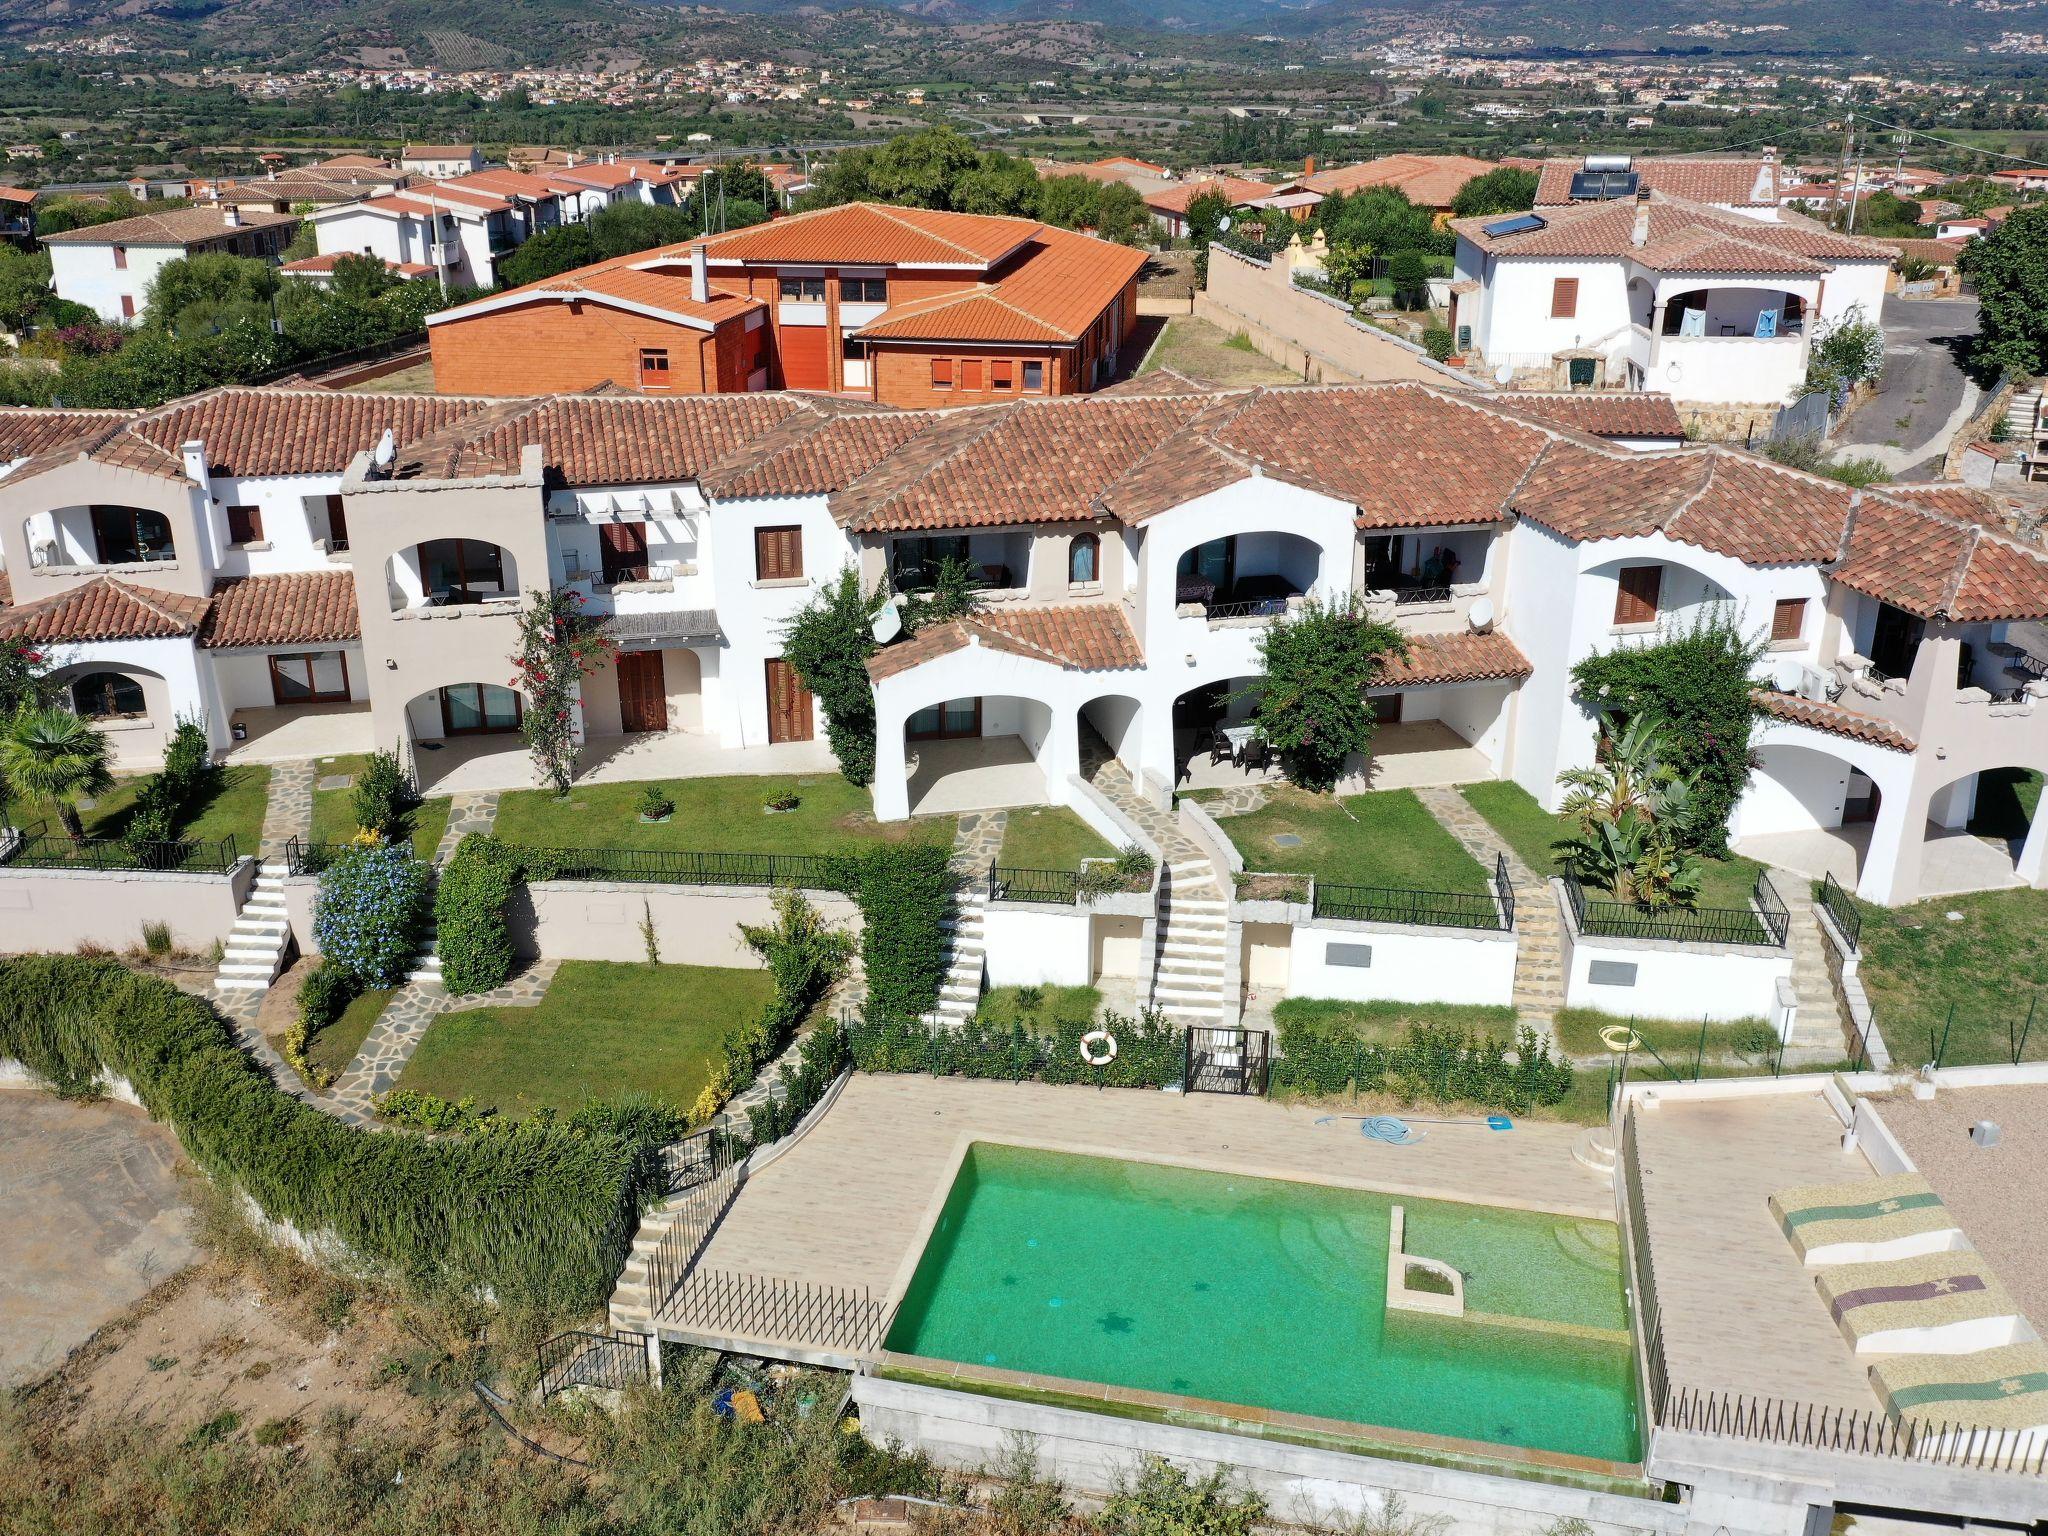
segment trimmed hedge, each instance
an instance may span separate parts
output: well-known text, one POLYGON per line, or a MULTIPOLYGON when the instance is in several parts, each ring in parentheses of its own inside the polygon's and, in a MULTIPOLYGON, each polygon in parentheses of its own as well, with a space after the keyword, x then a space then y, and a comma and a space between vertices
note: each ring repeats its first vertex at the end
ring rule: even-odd
POLYGON ((1454 1100, 1518 1111, 1559 1102, 1570 1092, 1574 1073, 1568 1061, 1551 1056, 1547 1041, 1524 1027, 1512 1047, 1504 1040, 1456 1026, 1416 1024, 1392 1047, 1362 1040, 1345 1028, 1283 1018, 1278 1019, 1277 1054, 1269 1075, 1274 1088, 1326 1094, 1385 1091, 1406 1099, 1454 1100))
POLYGON ((510 979, 516 958, 506 913, 520 880, 517 864, 494 839, 474 832, 464 837, 439 877, 434 906, 438 952, 442 963, 444 984, 451 993, 472 994, 491 990, 510 979))
POLYGON ((949 848, 933 844, 878 845, 861 856, 856 897, 863 917, 862 954, 870 1010, 884 1018, 916 1018, 936 1008, 947 968, 950 942, 942 923, 953 914, 955 899, 949 848))
POLYGON ((777 1072, 783 1093, 749 1109, 749 1139, 752 1145, 766 1145, 787 1136, 815 1106, 849 1061, 847 1034, 837 1020, 822 1020, 804 1042, 795 1071, 785 1064, 777 1072))
POLYGON ((853 1063, 861 1072, 918 1073, 1011 1081, 1031 1079, 1050 1083, 1132 1088, 1177 1086, 1184 1080, 1186 1035, 1153 1010, 1144 1010, 1136 1019, 1111 1011, 1097 1023, 1069 1019, 1058 1021, 1051 1033, 1035 1034, 1018 1025, 997 1025, 975 1015, 957 1029, 910 1020, 887 1021, 872 1013, 849 1028, 848 1041, 853 1063), (1081 1037, 1099 1027, 1117 1040, 1117 1058, 1102 1068, 1088 1065, 1081 1055, 1081 1037))
POLYGON ((219 1183, 245 1191, 266 1215, 309 1235, 322 1234, 420 1284, 489 1287, 500 1302, 582 1312, 603 1305, 627 1253, 642 1207, 662 1186, 656 1146, 609 1132, 543 1125, 486 1137, 434 1139, 354 1129, 280 1091, 240 1047, 209 1003, 115 963, 61 955, 0 960, 0 1050, 68 1093, 86 1092, 105 1074, 127 1078, 152 1116, 173 1126, 188 1156, 219 1183))

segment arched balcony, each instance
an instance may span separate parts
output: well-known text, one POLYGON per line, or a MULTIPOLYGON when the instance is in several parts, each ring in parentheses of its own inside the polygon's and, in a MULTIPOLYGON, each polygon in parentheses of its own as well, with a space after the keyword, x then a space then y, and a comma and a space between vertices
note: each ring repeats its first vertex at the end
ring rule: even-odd
POLYGON ((517 564, 509 550, 485 539, 445 538, 425 541, 400 550, 387 560, 385 573, 392 612, 431 607, 461 606, 516 601, 520 590, 517 564))
POLYGON ((23 535, 33 569, 139 565, 168 562, 179 558, 171 521, 160 511, 123 505, 97 504, 36 512, 23 521, 23 535))

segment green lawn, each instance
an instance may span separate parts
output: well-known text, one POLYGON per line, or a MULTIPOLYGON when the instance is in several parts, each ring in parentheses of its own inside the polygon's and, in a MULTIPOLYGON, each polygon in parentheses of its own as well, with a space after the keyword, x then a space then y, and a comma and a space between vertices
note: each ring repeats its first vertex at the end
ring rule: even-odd
MULTIPOLYGON (((1490 890, 1489 873, 1424 807, 1410 790, 1391 790, 1338 798, 1280 785, 1264 808, 1250 815, 1217 817, 1217 825, 1235 844, 1250 871, 1310 874, 1324 884, 1390 887, 1482 894, 1490 890), (1299 837, 1299 845, 1281 846, 1275 838, 1299 837)), ((1211 799, 1221 792, 1196 792, 1197 800, 1211 799)))
MULTIPOLYGON (((1490 781, 1463 786, 1461 792, 1520 857, 1540 874, 1559 874, 1563 868, 1551 845, 1570 834, 1572 826, 1566 818, 1544 811, 1534 797, 1519 785, 1509 781, 1490 781)), ((1747 910, 1755 878, 1763 866, 1753 860, 1732 855, 1726 858, 1705 861, 1702 884, 1692 904, 1697 908, 1747 910)))
POLYGON ((1062 1022, 1094 1023, 1103 1004, 1099 991, 1091 986, 1052 985, 1036 987, 992 987, 983 997, 979 1010, 981 1018, 1004 1027, 1020 1023, 1032 1033, 1053 1034, 1062 1022))
POLYGON ((1274 1020, 1278 1029, 1305 1028, 1320 1036, 1347 1032, 1368 1043, 1389 1045, 1400 1042, 1412 1026, 1458 1027, 1513 1040, 1516 1016, 1513 1007, 1440 1003, 1410 1003, 1387 1000, 1359 1001, 1289 997, 1274 1005, 1274 1020))
POLYGON ((366 1038, 397 989, 373 989, 362 994, 352 1001, 336 1021, 313 1035, 308 1042, 305 1054, 309 1063, 334 1077, 340 1075, 352 1063, 366 1038))
POLYGON ((874 822, 869 792, 834 774, 677 779, 661 781, 676 804, 672 817, 662 824, 643 823, 637 814, 643 783, 579 785, 562 801, 545 789, 507 793, 500 802, 493 831, 504 841, 525 846, 783 854, 845 854, 878 842, 951 841, 957 826, 954 816, 926 817, 886 824, 874 822), (796 810, 770 815, 764 808, 767 799, 788 791, 800 797, 796 810))
MULTIPOLYGON (((214 769, 209 787, 199 796, 175 830, 177 836, 211 843, 233 835, 238 853, 252 855, 258 851, 268 795, 270 768, 256 765, 236 765, 214 769)), ((109 792, 96 798, 91 808, 79 807, 86 834, 96 838, 117 838, 125 830, 135 799, 148 776, 119 778, 109 792)), ((9 808, 15 818, 27 825, 46 820, 48 835, 61 836, 63 828, 54 802, 24 799, 9 808)))
POLYGON ((1015 807, 1007 812, 1006 825, 998 863, 1007 868, 1043 870, 1078 870, 1082 859, 1091 857, 1112 858, 1117 851, 1067 807, 1015 807))
POLYGON ((523 1117, 544 1106, 568 1113, 595 1099, 641 1091, 687 1112, 720 1065, 725 1035, 738 1023, 759 1013, 772 995, 772 983, 766 971, 662 965, 570 961, 562 965, 539 1006, 480 1009, 443 1015, 431 1025, 400 1077, 398 1086, 456 1100, 468 1096, 509 1116, 523 1117))
MULTIPOLYGON (((353 808, 353 787, 346 789, 314 790, 311 841, 315 843, 336 843, 350 840, 358 830, 353 808)), ((430 860, 438 845, 450 814, 451 800, 444 796, 425 800, 411 812, 411 837, 416 856, 430 860)), ((369 754, 350 754, 318 760, 317 777, 345 774, 353 776, 363 771, 369 761, 369 754)))
POLYGON ((1658 1019, 1618 1015, 1591 1009, 1564 1009, 1555 1016, 1554 1027, 1563 1050, 1575 1056, 1612 1054, 1599 1033, 1606 1026, 1631 1026, 1642 1041, 1675 1069, 1682 1068, 1689 1075, 1697 1055, 1709 1058, 1739 1055, 1767 1073, 1773 1053, 1765 1038, 1776 1039, 1763 1019, 1704 1024, 1700 1020, 1658 1019), (1750 1049, 1738 1051, 1738 1041, 1750 1049))
POLYGON ((1940 898, 1893 910, 1861 902, 1861 977, 1877 1017, 1878 1028, 1899 1067, 1914 1068, 1940 1054, 1945 1065, 1985 1064, 2048 1058, 2048 891, 2011 889, 1940 898))

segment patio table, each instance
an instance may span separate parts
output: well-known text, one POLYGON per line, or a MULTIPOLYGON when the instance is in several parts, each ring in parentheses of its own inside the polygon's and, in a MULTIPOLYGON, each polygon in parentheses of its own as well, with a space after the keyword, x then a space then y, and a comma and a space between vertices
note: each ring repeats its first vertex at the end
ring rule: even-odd
POLYGON ((1250 722, 1238 725, 1221 727, 1221 732, 1231 749, 1233 765, 1241 766, 1246 751, 1255 737, 1256 728, 1250 722))

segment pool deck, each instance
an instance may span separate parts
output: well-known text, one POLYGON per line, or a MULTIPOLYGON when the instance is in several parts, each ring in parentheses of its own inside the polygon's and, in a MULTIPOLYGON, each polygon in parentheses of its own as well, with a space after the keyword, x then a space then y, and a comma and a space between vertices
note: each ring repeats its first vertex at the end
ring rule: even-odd
MULTIPOLYGON (((1381 1191, 1409 1197, 1460 1200, 1608 1221, 1615 1215, 1611 1189, 1571 1157, 1578 1126, 1519 1121, 1510 1133, 1475 1126, 1428 1125, 1425 1139, 1401 1148, 1364 1140, 1355 1121, 1317 1125, 1324 1112, 1257 1099, 857 1073, 809 1132, 744 1184, 701 1254, 699 1269, 863 1290, 893 1306, 906 1288, 967 1146, 982 1141, 1381 1191)), ((694 1330, 665 1315, 658 1328, 665 1337, 689 1339, 694 1330)), ((762 1346, 777 1341, 749 1333, 762 1346)))
POLYGON ((1692 1101, 1673 1097, 1634 1116, 1643 1206, 1670 1384, 1865 1411, 1879 1408, 1865 1373, 1826 1311, 1812 1279, 1766 1206, 1771 1193, 1794 1185, 1849 1182, 1876 1176, 1862 1153, 1841 1150, 1842 1123, 1817 1092, 1692 1101))

